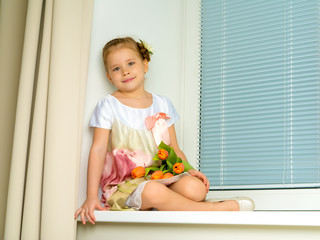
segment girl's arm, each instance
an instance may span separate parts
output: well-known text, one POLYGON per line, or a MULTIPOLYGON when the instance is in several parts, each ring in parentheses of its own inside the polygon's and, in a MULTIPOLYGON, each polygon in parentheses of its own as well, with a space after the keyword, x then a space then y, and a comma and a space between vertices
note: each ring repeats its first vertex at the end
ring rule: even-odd
MULTIPOLYGON (((185 155, 180 148, 178 144, 175 129, 174 124, 168 128, 170 137, 170 145, 174 150, 178 157, 179 157, 183 160, 187 161, 187 159, 185 155)), ((209 182, 207 178, 204 174, 199 171, 194 169, 191 169, 187 172, 191 175, 197 177, 201 180, 202 180, 206 187, 208 193, 209 190, 209 186, 210 186, 209 182)))
POLYGON ((81 218, 83 224, 85 224, 85 216, 88 221, 94 224, 95 220, 94 213, 93 211, 96 209, 101 210, 107 210, 102 207, 98 197, 100 180, 102 173, 107 152, 108 141, 109 137, 110 130, 99 128, 95 128, 94 132, 92 145, 90 150, 88 166, 87 179, 87 199, 80 208, 76 211, 75 218, 80 214, 81 218))
POLYGON ((174 124, 172 125, 168 128, 170 137, 170 145, 174 150, 178 157, 179 157, 183 160, 187 161, 187 159, 185 155, 180 148, 178 144, 175 130, 174 124))

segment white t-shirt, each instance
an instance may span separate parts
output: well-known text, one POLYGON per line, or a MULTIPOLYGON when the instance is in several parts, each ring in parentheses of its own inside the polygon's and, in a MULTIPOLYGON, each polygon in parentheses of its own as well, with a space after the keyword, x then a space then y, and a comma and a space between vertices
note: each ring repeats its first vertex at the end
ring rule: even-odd
POLYGON ((146 129, 145 122, 145 118, 157 114, 155 113, 164 112, 171 118, 166 121, 168 127, 175 123, 179 118, 179 117, 172 103, 167 97, 153 94, 153 102, 151 106, 147 108, 134 108, 123 104, 112 95, 108 95, 104 98, 100 99, 95 109, 90 122, 90 127, 96 127, 100 128, 111 129, 113 124, 114 120, 117 119, 125 125, 134 129, 146 129))

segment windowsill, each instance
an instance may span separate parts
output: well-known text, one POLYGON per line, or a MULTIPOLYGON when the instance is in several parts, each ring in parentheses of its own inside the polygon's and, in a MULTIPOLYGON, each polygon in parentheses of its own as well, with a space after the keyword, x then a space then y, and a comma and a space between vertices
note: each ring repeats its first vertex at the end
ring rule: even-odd
POLYGON ((168 224, 172 223, 177 224, 203 224, 226 225, 251 225, 296 226, 303 226, 320 227, 320 211, 265 211, 243 212, 208 212, 186 211, 177 212, 169 211, 164 212, 160 211, 144 211, 146 212, 126 211, 121 212, 115 211, 95 211, 96 222, 106 222, 129 223, 155 223, 168 224))

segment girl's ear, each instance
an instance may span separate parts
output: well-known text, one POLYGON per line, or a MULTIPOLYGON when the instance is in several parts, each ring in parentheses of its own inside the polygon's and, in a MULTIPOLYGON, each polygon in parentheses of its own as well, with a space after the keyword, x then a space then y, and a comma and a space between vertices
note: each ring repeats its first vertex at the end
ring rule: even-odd
POLYGON ((107 73, 106 72, 107 77, 112 84, 114 84, 109 74, 107 73))
POLYGON ((144 73, 147 73, 148 69, 148 62, 145 58, 143 61, 144 69, 144 73))

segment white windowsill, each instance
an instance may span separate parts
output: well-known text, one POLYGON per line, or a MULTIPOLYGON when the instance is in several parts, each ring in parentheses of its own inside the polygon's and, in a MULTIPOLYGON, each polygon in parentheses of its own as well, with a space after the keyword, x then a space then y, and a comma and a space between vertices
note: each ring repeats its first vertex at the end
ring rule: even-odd
POLYGON ((228 225, 257 225, 290 226, 307 226, 320 227, 320 211, 265 211, 243 212, 208 212, 186 211, 168 211, 164 212, 160 211, 147 211, 143 212, 129 211, 95 211, 96 222, 105 222, 128 223, 154 223, 171 224, 169 223, 178 224, 205 224, 228 225))

